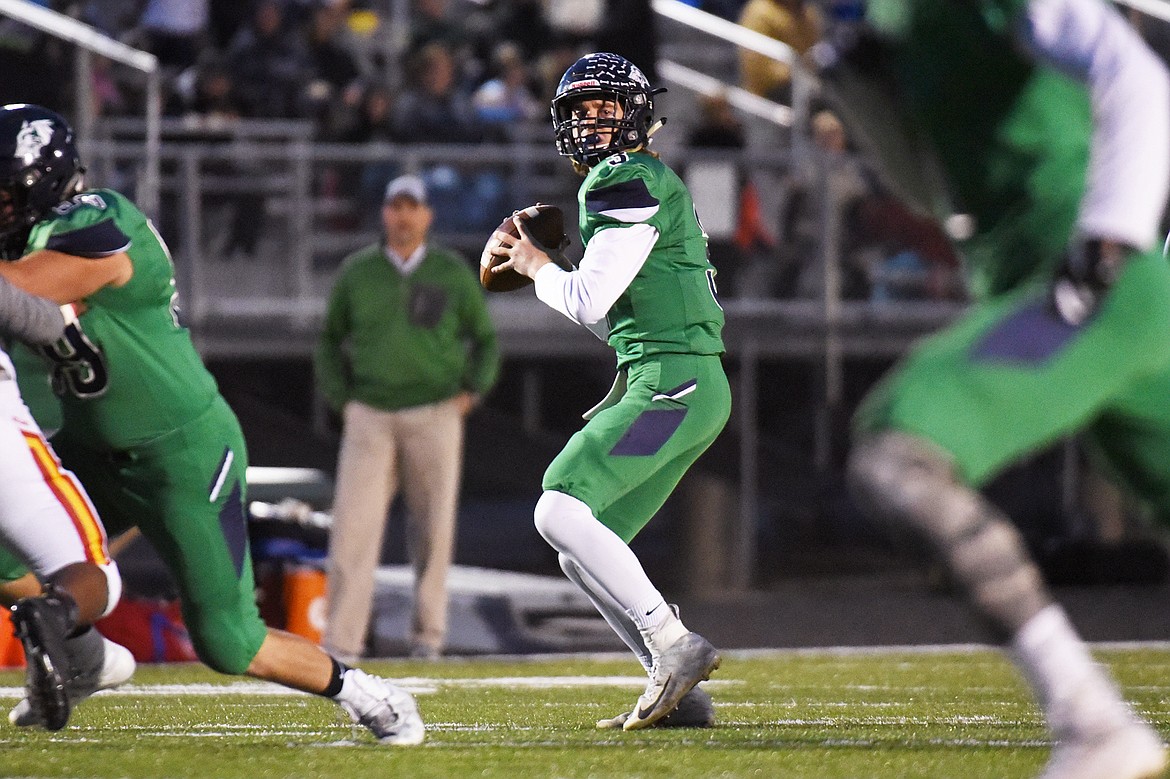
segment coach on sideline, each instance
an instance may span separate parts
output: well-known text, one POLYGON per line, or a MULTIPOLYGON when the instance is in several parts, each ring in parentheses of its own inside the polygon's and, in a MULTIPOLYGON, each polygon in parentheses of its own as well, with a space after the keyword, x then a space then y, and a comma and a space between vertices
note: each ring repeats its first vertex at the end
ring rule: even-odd
POLYGON ((423 180, 407 174, 388 182, 382 208, 384 240, 346 257, 333 287, 315 360, 317 382, 327 402, 344 416, 327 569, 327 623, 322 642, 340 657, 354 659, 363 655, 373 596, 373 575, 379 560, 388 512, 400 484, 407 504, 407 551, 416 577, 409 649, 413 657, 437 658, 444 648, 447 626, 447 578, 452 561, 465 417, 495 382, 500 367, 497 341, 481 288, 468 263, 455 253, 427 243, 433 217, 423 180))

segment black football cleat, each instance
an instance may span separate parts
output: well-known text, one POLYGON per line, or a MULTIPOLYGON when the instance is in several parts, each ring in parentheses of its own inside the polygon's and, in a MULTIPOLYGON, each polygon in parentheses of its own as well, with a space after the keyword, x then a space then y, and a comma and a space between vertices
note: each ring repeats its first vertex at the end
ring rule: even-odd
POLYGON ((76 624, 76 607, 69 596, 49 590, 45 595, 21 599, 11 610, 15 636, 21 640, 26 658, 26 678, 27 696, 32 709, 46 729, 53 731, 60 730, 67 724, 71 711, 71 702, 67 692, 69 663, 66 640, 76 624))

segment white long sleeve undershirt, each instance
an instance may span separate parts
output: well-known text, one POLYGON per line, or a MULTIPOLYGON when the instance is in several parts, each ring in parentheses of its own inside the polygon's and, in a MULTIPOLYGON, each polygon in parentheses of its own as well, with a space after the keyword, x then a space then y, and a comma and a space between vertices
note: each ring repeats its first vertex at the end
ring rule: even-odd
POLYGON ((1037 57, 1089 85, 1094 123, 1087 181, 1077 224, 1081 234, 1114 240, 1145 249, 1153 246, 1170 185, 1170 84, 1165 67, 1130 26, 1116 11, 1099 0, 1030 0, 1026 27, 1022 32, 1023 42, 1037 57))
POLYGON ((587 327, 603 320, 618 298, 628 287, 641 269, 658 239, 659 231, 651 225, 641 223, 618 227, 612 227, 599 231, 589 240, 578 268, 570 273, 553 264, 546 265, 535 275, 535 291, 539 299, 572 320, 587 327))

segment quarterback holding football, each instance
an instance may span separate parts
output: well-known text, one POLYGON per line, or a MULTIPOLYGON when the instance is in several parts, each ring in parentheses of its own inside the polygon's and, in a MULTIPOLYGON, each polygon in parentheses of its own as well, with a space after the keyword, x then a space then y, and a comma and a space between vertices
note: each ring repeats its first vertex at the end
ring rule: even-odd
POLYGON ((615 387, 547 468, 535 512, 536 528, 558 553, 562 569, 583 591, 638 658, 649 676, 646 689, 630 711, 598 722, 598 727, 631 730, 653 726, 710 726, 715 721, 711 698, 696 685, 720 665, 719 653, 705 638, 688 630, 645 573, 628 544, 662 506, 688 468, 722 431, 730 412, 730 390, 721 362, 723 313, 716 296, 715 270, 708 260, 706 236, 698 220, 690 194, 678 176, 649 150, 650 137, 663 123, 653 121, 653 90, 638 67, 612 53, 591 53, 574 62, 561 79, 551 106, 557 149, 584 178, 578 194, 583 255, 576 269, 560 267, 517 215, 514 235, 496 230, 489 253, 501 259, 493 273, 515 272, 532 279, 538 299, 607 340, 616 353, 618 376, 615 387))

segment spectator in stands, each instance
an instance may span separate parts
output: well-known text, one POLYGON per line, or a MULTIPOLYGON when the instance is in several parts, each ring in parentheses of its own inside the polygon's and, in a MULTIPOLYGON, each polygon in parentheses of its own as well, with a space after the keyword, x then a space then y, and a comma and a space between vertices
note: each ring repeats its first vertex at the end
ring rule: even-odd
POLYGON ((822 261, 822 234, 825 215, 819 192, 827 185, 840 229, 839 242, 843 295, 848 298, 866 298, 869 294, 869 277, 877 256, 876 240, 865 232, 866 223, 861 220, 863 206, 874 193, 874 179, 851 152, 844 125, 832 111, 820 110, 812 118, 812 136, 817 156, 800 165, 784 179, 781 199, 778 241, 779 255, 764 268, 757 268, 769 281, 763 284, 759 278, 751 283, 751 289, 769 289, 778 296, 814 297, 824 293, 824 265, 822 261))
POLYGON ((352 40, 346 36, 345 19, 346 10, 343 5, 321 4, 312 12, 309 24, 305 27, 306 49, 310 79, 307 91, 309 110, 317 123, 318 137, 328 138, 334 135, 339 127, 355 112, 362 97, 362 90, 360 59, 355 53, 352 40))
POLYGON ((698 122, 690 128, 687 137, 687 146, 701 148, 722 148, 741 149, 747 144, 743 126, 725 93, 710 95, 703 95, 698 100, 698 122))
POLYGON ((116 69, 108 58, 95 55, 92 59, 92 77, 91 90, 93 111, 96 116, 116 116, 130 113, 132 106, 131 100, 117 77, 116 69))
POLYGON ((596 41, 603 42, 605 50, 623 57, 639 68, 651 83, 659 83, 657 68, 658 44, 656 17, 649 0, 605 0, 600 22, 594 37, 596 41))
POLYGON ((441 42, 433 41, 422 48, 407 65, 411 83, 397 100, 392 110, 392 122, 397 136, 405 142, 450 143, 473 143, 483 139, 484 133, 475 111, 470 94, 458 84, 455 60, 451 50, 441 42))
POLYGON ((78 12, 78 19, 112 38, 118 38, 134 27, 140 8, 139 3, 128 3, 124 0, 85 0, 81 5, 78 12))
POLYGON ((388 513, 400 486, 408 506, 407 547, 415 574, 415 594, 410 636, 410 653, 419 658, 437 658, 444 648, 447 628, 447 577, 453 554, 465 417, 495 382, 500 367, 497 341, 481 287, 463 258, 438 246, 428 235, 433 217, 426 186, 419 177, 407 175, 388 183, 382 208, 384 239, 347 257, 333 287, 315 361, 318 384, 330 407, 345 415, 329 549, 325 645, 343 659, 364 655, 374 584, 388 513))
POLYGON ((453 49, 467 44, 467 36, 455 15, 451 12, 449 0, 414 0, 411 4, 409 39, 407 50, 408 55, 415 53, 430 43, 438 41, 453 49))
POLYGON ((444 46, 452 56, 455 66, 456 81, 462 86, 469 89, 482 80, 491 49, 497 35, 493 17, 480 3, 472 0, 414 0, 411 11, 409 43, 404 58, 412 60, 432 43, 438 43, 444 46))
POLYGON ((572 37, 554 33, 555 37, 550 39, 548 47, 537 63, 536 69, 539 88, 537 96, 542 103, 550 102, 555 95, 561 76, 577 59, 581 55, 579 46, 572 37))
MULTIPOLYGON (((392 111, 394 103, 394 93, 383 83, 371 83, 366 86, 356 113, 347 126, 341 130, 336 140, 345 143, 363 144, 378 143, 395 143, 403 140, 398 135, 393 122, 392 111)), ((357 219, 364 225, 370 217, 365 216, 372 211, 377 213, 385 182, 400 172, 399 163, 395 158, 363 163, 348 174, 343 168, 339 183, 339 195, 356 198, 358 210, 357 219)))
POLYGON ((397 136, 394 127, 392 113, 394 102, 394 94, 391 89, 381 82, 370 82, 365 85, 355 113, 344 127, 340 128, 334 140, 346 143, 396 142, 402 139, 397 136))
POLYGON ((228 61, 247 116, 262 118, 291 118, 302 115, 302 98, 304 85, 308 83, 309 62, 300 37, 286 29, 284 5, 279 0, 257 0, 248 22, 237 34, 228 51, 228 61))
MULTIPOLYGON (((739 23, 746 28, 775 39, 790 46, 798 54, 803 54, 818 40, 821 28, 820 15, 810 0, 748 0, 739 16, 739 23)), ((740 79, 742 87, 751 93, 785 104, 790 104, 792 73, 788 64, 746 49, 740 49, 740 79)))
MULTIPOLYGON (((747 241, 740 240, 746 220, 749 219, 747 199, 755 196, 755 191, 748 191, 753 185, 749 182, 745 185, 745 172, 739 163, 729 160, 725 164, 736 169, 734 196, 721 205, 734 215, 740 226, 731 237, 709 229, 708 241, 711 261, 719 270, 718 282, 721 290, 732 291, 738 289, 737 275, 754 254, 774 251, 774 239, 770 234, 766 237, 755 234, 747 241)), ((700 96, 697 101, 697 122, 688 128, 686 139, 687 146, 694 149, 735 150, 744 148, 746 144, 744 127, 724 93, 700 96)), ((710 219, 705 211, 703 219, 710 219)), ((693 188, 693 194, 701 191, 693 188)), ((711 227, 709 220, 706 226, 711 227)))
MULTIPOLYGON (((516 44, 520 47, 522 56, 525 62, 536 63, 553 45, 557 35, 548 21, 543 0, 513 0, 509 2, 497 4, 494 27, 501 38, 516 44)), ((557 72, 557 79, 563 70, 557 72)))
POLYGON ((493 58, 493 77, 483 83, 471 96, 477 114, 486 131, 492 138, 506 139, 517 126, 530 125, 534 120, 546 118, 546 109, 536 99, 531 89, 531 77, 519 46, 510 42, 503 42, 497 46, 493 58))
POLYGON ((914 299, 962 299, 965 295, 960 269, 960 259, 950 240, 936 220, 913 211, 883 188, 865 200, 859 214, 862 231, 881 247, 881 257, 871 277, 871 299, 878 301, 914 299))
MULTIPOLYGON (((423 46, 410 64, 411 85, 399 95, 392 110, 392 127, 398 138, 407 143, 479 143, 486 139, 485 127, 479 119, 470 94, 457 83, 455 61, 449 48, 438 40, 423 46)), ((439 233, 473 233, 491 229, 512 206, 506 205, 506 171, 439 164, 420 171, 427 182, 436 216, 434 228, 439 233)))
POLYGON ((186 118, 191 125, 212 129, 216 129, 242 116, 243 110, 230 69, 222 59, 214 56, 207 56, 196 68, 183 74, 177 79, 166 113, 186 118))
POLYGON ((597 48, 592 42, 597 39, 597 32, 602 20, 606 0, 543 0, 545 17, 554 31, 554 38, 571 43, 578 51, 583 48, 597 48))
POLYGON ((209 0, 209 27, 212 45, 216 51, 226 51, 230 46, 241 29, 246 25, 251 9, 251 3, 239 0, 209 0))
POLYGON ((161 67, 177 72, 194 65, 205 48, 208 34, 210 9, 208 0, 147 0, 138 23, 143 39, 144 48, 157 56, 161 67))

